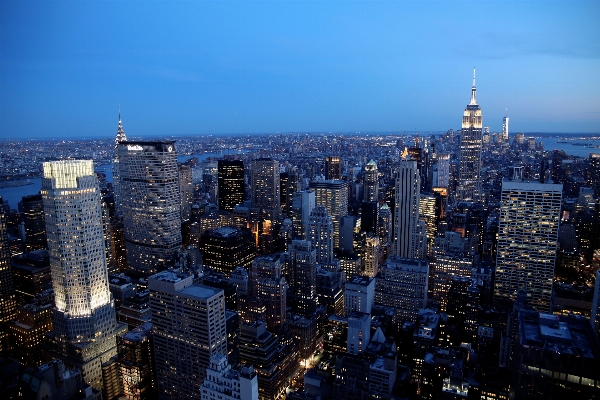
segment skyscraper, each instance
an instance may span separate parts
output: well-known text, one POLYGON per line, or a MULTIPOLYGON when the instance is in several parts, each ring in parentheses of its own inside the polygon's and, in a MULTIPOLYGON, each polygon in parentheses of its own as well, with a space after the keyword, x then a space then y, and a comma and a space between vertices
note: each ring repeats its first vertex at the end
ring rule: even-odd
POLYGON ((325 180, 337 180, 341 179, 341 161, 339 156, 327 156, 325 159, 325 180))
POLYGON ((395 172, 395 201, 394 224, 394 233, 393 254, 398 257, 407 258, 422 258, 425 250, 424 224, 419 221, 420 177, 416 161, 408 159, 402 159, 399 164, 395 172))
POLYGON ((2 198, 0 196, 0 354, 4 354, 9 347, 8 334, 8 323, 15 318, 16 312, 16 304, 10 260, 10 252, 8 246, 8 238, 6 226, 6 218, 4 210, 2 198))
POLYGON ((590 153, 589 158, 589 162, 587 178, 587 183, 589 187, 593 189, 595 198, 600 198, 600 153, 590 153))
POLYGON ((269 210, 273 210, 279 207, 280 199, 280 179, 279 162, 268 158, 262 158, 252 161, 251 166, 252 203, 253 207, 269 210))
POLYGON ((120 177, 118 147, 119 144, 127 140, 127 139, 123 128, 119 110, 118 130, 115 139, 115 143, 113 165, 113 176, 114 198, 115 210, 114 214, 117 216, 121 216, 121 198, 120 181, 120 177))
POLYGON ((334 246, 339 248, 339 224, 340 218, 348 214, 348 184, 346 181, 334 180, 319 180, 310 182, 309 188, 315 192, 315 204, 324 206, 328 210, 329 214, 332 218, 334 226, 334 246))
POLYGON ((462 122, 460 154, 459 186, 457 190, 457 200, 462 201, 479 201, 481 192, 481 176, 480 172, 481 166, 482 140, 482 114, 481 109, 476 100, 475 71, 474 74, 471 99, 464 112, 462 122))
POLYGON ((293 238, 303 240, 308 238, 308 225, 310 214, 315 206, 315 192, 310 190, 306 190, 302 191, 294 192, 292 199, 291 215, 293 226, 293 238))
POLYGON ((378 202, 379 198, 379 178, 377 164, 373 159, 366 164, 364 168, 363 189, 363 201, 372 202, 378 202))
POLYGON ((316 251, 316 262, 321 265, 330 265, 333 261, 333 247, 334 231, 332 219, 329 215, 327 209, 321 205, 319 205, 313 209, 310 215, 309 226, 309 239, 311 242, 313 247, 316 251))
POLYGON ((507 115, 503 118, 502 131, 502 141, 508 143, 509 139, 509 118, 507 115))
POLYGON ((226 320, 225 311, 224 291, 193 283, 193 276, 176 273, 169 271, 164 271, 149 277, 148 282, 150 293, 150 305, 152 312, 152 322, 154 326, 154 351, 159 395, 171 399, 200 399, 200 386, 206 376, 206 370, 210 365, 210 358, 217 353, 227 354, 226 320))
POLYGON ((234 207, 244 202, 245 198, 245 190, 244 167, 243 161, 239 160, 218 160, 218 185, 219 207, 220 210, 232 211, 234 207))
POLYGON ((26 237, 26 247, 27 251, 42 249, 46 249, 47 245, 43 205, 43 200, 41 194, 25 196, 22 198, 23 210, 23 219, 25 227, 26 237))
POLYGON ((316 287, 317 271, 316 252, 310 241, 293 240, 290 249, 290 269, 289 273, 290 277, 290 303, 294 312, 305 316, 310 316, 315 311, 317 299, 316 287))
POLYGON ((126 141, 118 145, 120 185, 127 263, 132 268, 148 272, 155 272, 166 267, 170 262, 174 252, 180 248, 182 243, 181 228, 181 208, 179 190, 179 178, 176 149, 173 141, 153 142, 141 142, 126 141))
POLYGON ((562 184, 544 184, 534 181, 521 181, 522 171, 515 167, 516 172, 512 180, 505 179, 502 183, 500 218, 498 236, 494 300, 515 299, 519 290, 526 290, 530 304, 542 312, 551 311, 551 297, 558 238, 558 233, 562 195, 562 184))
POLYGON ((104 239, 100 191, 91 159, 48 162, 43 163, 44 176, 41 191, 44 201, 45 218, 55 302, 53 319, 55 340, 55 355, 62 359, 67 365, 81 370, 84 381, 98 390, 102 390, 102 372, 101 365, 116 355, 116 332, 117 326, 114 304, 109 291, 104 239))

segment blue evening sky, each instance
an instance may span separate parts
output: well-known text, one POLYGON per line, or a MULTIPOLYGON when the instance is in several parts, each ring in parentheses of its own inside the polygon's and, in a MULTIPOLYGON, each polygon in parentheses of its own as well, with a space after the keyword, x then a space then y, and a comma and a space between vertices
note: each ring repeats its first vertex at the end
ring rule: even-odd
POLYGON ((600 132, 600 1, 521 1, 509 2, 477 1, 379 1, 221 1, 217 2, 109 1, 5 1, 0 2, 0 138, 45 138, 114 136, 119 103, 126 134, 133 136, 288 132, 397 131, 442 131, 460 128, 462 112, 469 99, 474 65, 477 69, 478 102, 483 110, 484 125, 498 132, 506 109, 511 120, 511 132, 600 132))

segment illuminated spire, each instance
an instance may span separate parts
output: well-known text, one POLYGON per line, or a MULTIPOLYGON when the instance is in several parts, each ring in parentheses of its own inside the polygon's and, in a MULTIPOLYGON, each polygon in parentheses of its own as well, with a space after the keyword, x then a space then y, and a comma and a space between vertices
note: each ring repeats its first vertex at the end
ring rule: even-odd
POLYGON ((123 128, 121 119, 120 114, 120 107, 119 105, 119 110, 118 129, 117 134, 115 140, 115 149, 116 149, 119 143, 127 140, 126 135, 123 128))
POLYGON ((472 105, 477 105, 476 98, 476 72, 474 67, 474 73, 472 91, 471 100, 469 104, 472 105))

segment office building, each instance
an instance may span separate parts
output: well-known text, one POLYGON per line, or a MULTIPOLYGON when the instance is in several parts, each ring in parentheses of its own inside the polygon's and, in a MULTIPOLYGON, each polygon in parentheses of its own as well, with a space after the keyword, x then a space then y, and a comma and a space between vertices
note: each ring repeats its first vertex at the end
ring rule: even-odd
POLYGON ((41 192, 44 200, 44 208, 53 287, 55 296, 55 306, 53 318, 54 330, 54 352, 67 366, 81 370, 84 381, 96 389, 103 390, 101 365, 116 355, 116 331, 123 328, 117 325, 114 305, 109 290, 104 241, 100 191, 91 160, 70 160, 64 161, 47 162, 43 164, 44 175, 41 192))
POLYGON ((15 318, 16 301, 10 262, 10 251, 8 247, 8 237, 4 204, 0 196, 0 355, 3 355, 10 348, 8 338, 8 323, 15 318))
POLYGON ((241 323, 240 330, 240 356, 242 363, 253 366, 257 374, 259 399, 264 400, 283 400, 286 395, 286 388, 290 385, 292 377, 298 365, 299 357, 297 347, 266 329, 266 324, 262 321, 256 321, 251 323, 241 323))
POLYGON ((129 267, 145 272, 152 273, 168 267, 172 261, 174 254, 182 245, 181 229, 181 205, 179 191, 179 175, 175 142, 169 141, 158 142, 126 141, 118 144, 119 172, 119 180, 127 261, 129 267))
POLYGON ((282 213, 288 216, 291 209, 292 203, 293 194, 299 190, 298 173, 294 170, 280 173, 280 206, 282 210, 282 213))
POLYGON ((203 256, 203 265, 222 273, 228 278, 236 267, 241 266, 245 268, 249 268, 256 254, 256 248, 254 238, 251 231, 246 228, 239 228, 226 226, 217 229, 207 230, 201 236, 200 250, 203 256))
POLYGON ((253 262, 250 270, 249 283, 249 301, 247 304, 245 312, 245 320, 250 321, 261 320, 266 322, 268 330, 277 330, 285 324, 286 320, 287 296, 286 290, 287 288, 285 277, 283 276, 284 260, 281 253, 277 253, 272 255, 257 257, 253 262))
POLYGON ((501 133, 502 140, 504 143, 508 143, 509 139, 509 118, 507 115, 503 118, 502 131, 502 135, 501 133))
POLYGON ((118 355, 118 362, 122 379, 123 395, 128 399, 142 400, 155 398, 157 391, 157 385, 155 367, 152 328, 152 323, 145 323, 128 332, 117 337, 118 355))
POLYGON ((122 213, 121 180, 119 157, 119 153, 118 149, 120 143, 125 142, 127 138, 123 128, 119 110, 118 130, 115 139, 114 153, 113 164, 113 169, 112 173, 113 177, 114 199, 115 208, 114 213, 115 216, 120 217, 122 213))
POLYGON ((244 165, 242 160, 230 160, 224 159, 222 160, 218 160, 218 188, 219 210, 232 211, 238 205, 242 204, 245 200, 245 188, 244 165))
POLYGON ((210 365, 210 358, 217 353, 227 354, 227 343, 224 292, 220 290, 193 283, 193 276, 181 274, 170 271, 164 271, 150 277, 148 281, 152 314, 154 345, 154 352, 159 395, 171 399, 200 399, 200 386, 206 375, 206 370, 210 365))
POLYGON ((402 159, 395 171, 395 201, 394 224, 394 241, 392 254, 398 257, 407 258, 423 258, 426 245, 426 241, 424 224, 419 221, 420 181, 419 170, 418 172, 416 161, 408 159, 402 159))
POLYGON ((316 263, 323 265, 331 265, 333 262, 333 251, 334 233, 333 222, 326 208, 320 205, 313 209, 309 218, 309 239, 313 247, 316 251, 316 263))
POLYGON ((518 290, 522 289, 526 291, 530 303, 540 311, 547 312, 551 310, 551 298, 558 239, 558 233, 562 195, 562 184, 543 184, 538 182, 521 180, 522 170, 515 168, 513 179, 506 179, 502 182, 501 205, 497 248, 494 302, 509 299, 514 300, 518 290))
POLYGON ((13 348, 13 357, 17 359, 21 365, 37 368, 47 361, 44 347, 45 341, 45 334, 49 332, 53 329, 52 316, 52 303, 44 304, 27 304, 17 309, 16 314, 16 319, 9 324, 9 330, 11 341, 13 348))
POLYGON ((395 317, 399 326, 405 321, 415 322, 418 316, 419 310, 426 307, 427 302, 429 267, 429 262, 424 260, 402 258, 391 256, 382 267, 381 271, 375 279, 375 291, 374 300, 375 304, 393 308, 397 311, 395 317))
POLYGON ((327 156, 325 159, 325 180, 341 180, 341 160, 339 156, 327 156))
POLYGON ((315 201, 316 205, 322 205, 327 209, 332 219, 334 227, 334 247, 339 247, 339 219, 348 214, 348 184, 346 181, 332 180, 318 181, 309 182, 309 188, 315 192, 315 201))
POLYGON ((377 164, 373 159, 365 165, 363 175, 363 201, 370 202, 379 202, 379 175, 378 171, 377 164))
POLYGON ((595 199, 596 198, 600 198, 600 153, 590 153, 589 157, 589 161, 587 179, 587 185, 593 189, 595 199))
POLYGON ((315 207, 315 192, 310 190, 305 190, 293 193, 292 198, 291 214, 293 229, 293 238, 300 240, 308 240, 308 227, 310 214, 315 207))
POLYGON ((551 398, 596 399, 600 398, 600 343, 591 328, 587 319, 575 316, 561 317, 551 314, 546 314, 531 310, 521 310, 518 314, 518 319, 513 354, 513 379, 510 386, 512 399, 547 399, 551 398))
POLYGON ((462 120, 460 151, 459 185, 457 189, 457 201, 479 201, 481 192, 481 164, 482 142, 482 114, 481 109, 476 100, 475 71, 474 73, 471 100, 465 109, 462 120))
POLYGON ((293 312, 305 316, 312 316, 316 309, 317 305, 316 280, 317 278, 317 252, 310 241, 293 240, 291 246, 289 253, 290 261, 289 266, 290 286, 289 293, 291 294, 290 298, 290 302, 293 312))
POLYGON ((35 195, 23 196, 22 200, 23 212, 23 219, 26 237, 26 251, 30 251, 47 248, 47 244, 43 206, 43 200, 41 194, 37 194, 35 195))
POLYGON ((252 202, 252 207, 268 210, 272 210, 279 209, 280 197, 280 177, 279 162, 268 158, 261 158, 251 162, 250 170, 251 174, 252 202))
POLYGON ((182 221, 189 221, 191 214, 191 209, 193 201, 194 193, 194 186, 192 182, 192 175, 191 166, 183 164, 178 166, 179 170, 179 182, 180 204, 180 212, 182 221))
POLYGON ((375 281, 372 277, 362 276, 353 276, 347 280, 345 285, 344 300, 344 315, 348 316, 353 312, 358 312, 368 314, 370 314, 372 309, 374 299, 375 281))
POLYGON ((21 306, 25 304, 33 301, 36 296, 52 287, 52 281, 49 254, 47 250, 36 250, 20 254, 11 258, 11 266, 17 306, 21 306))
POLYGON ((378 237, 374 236, 366 236, 364 244, 364 274, 370 277, 374 277, 378 274, 379 270, 380 245, 380 241, 378 237))
POLYGON ((216 354, 211 358, 211 362, 206 374, 207 375, 201 387, 201 400, 259 400, 257 375, 252 365, 244 366, 239 369, 233 369, 227 360, 226 354, 216 354))
POLYGON ((433 272, 433 301, 439 307, 439 311, 444 312, 446 311, 448 296, 454 277, 469 277, 472 275, 473 263, 473 256, 459 252, 448 251, 443 254, 436 254, 432 262, 433 272))

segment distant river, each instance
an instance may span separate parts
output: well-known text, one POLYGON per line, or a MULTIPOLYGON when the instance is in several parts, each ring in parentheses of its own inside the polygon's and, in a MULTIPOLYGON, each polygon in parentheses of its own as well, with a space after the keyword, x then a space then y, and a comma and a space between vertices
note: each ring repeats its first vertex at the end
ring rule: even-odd
MULTIPOLYGON (((0 188, 0 197, 2 197, 4 204, 8 203, 11 209, 17 209, 19 203, 22 199, 23 196, 25 196, 39 193, 41 189, 41 178, 33 178, 28 180, 32 184, 4 188, 0 188)), ((178 162, 184 162, 191 158, 196 157, 200 162, 210 157, 221 157, 221 153, 204 153, 200 154, 197 154, 185 156, 178 156, 178 162)), ((105 165, 99 165, 95 167, 95 171, 105 173, 108 182, 113 182, 112 169, 112 164, 105 165)))
POLYGON ((589 153, 600 153, 600 148, 591 148, 581 145, 573 145, 573 143, 584 144, 588 144, 594 146, 600 146, 600 140, 583 139, 579 140, 566 140, 567 143, 558 143, 558 141, 565 141, 557 138, 536 138, 536 141, 544 143, 544 151, 563 150, 567 155, 583 157, 589 157, 589 153))

